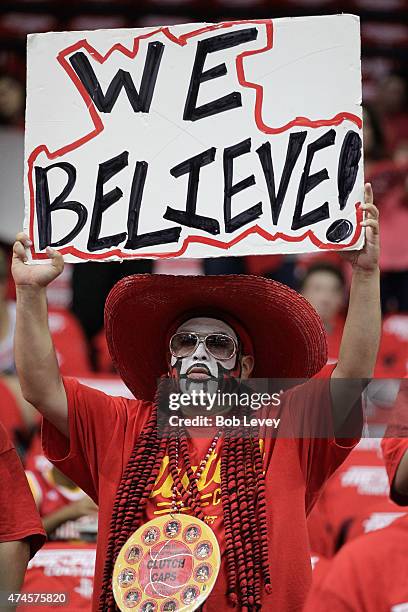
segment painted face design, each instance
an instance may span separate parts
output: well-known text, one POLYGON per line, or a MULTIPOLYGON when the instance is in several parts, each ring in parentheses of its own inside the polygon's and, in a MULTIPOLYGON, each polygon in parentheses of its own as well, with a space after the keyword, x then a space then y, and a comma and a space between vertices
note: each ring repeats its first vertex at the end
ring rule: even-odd
MULTIPOLYGON (((187 357, 179 358, 171 356, 170 369, 170 375, 178 380, 181 393, 191 393, 194 389, 198 392, 202 390, 207 393, 214 393, 221 388, 223 381, 228 378, 240 378, 241 372, 240 354, 236 354, 228 360, 217 360, 207 349, 203 340, 201 341, 192 354, 187 357)), ((238 339, 233 329, 221 320, 209 318, 199 317, 187 321, 177 329, 177 332, 185 331, 190 332, 195 332, 202 336, 216 332, 229 335, 238 343, 238 339)))

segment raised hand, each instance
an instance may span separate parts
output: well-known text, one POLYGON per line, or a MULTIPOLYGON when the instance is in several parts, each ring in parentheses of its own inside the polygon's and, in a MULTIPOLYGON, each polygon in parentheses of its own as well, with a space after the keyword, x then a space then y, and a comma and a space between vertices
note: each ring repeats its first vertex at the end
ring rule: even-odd
POLYGON ((32 244, 27 235, 21 232, 16 237, 16 241, 13 246, 12 273, 16 286, 21 287, 28 286, 41 288, 45 287, 63 272, 64 262, 62 255, 58 252, 48 246, 46 251, 52 263, 33 265, 27 265, 27 256, 26 251, 32 244))
POLYGON ((361 226, 366 228, 366 238, 364 248, 359 251, 355 251, 343 252, 344 257, 352 263, 354 270, 359 270, 369 272, 377 270, 379 263, 379 254, 380 250, 379 241, 379 212, 373 201, 373 191, 370 183, 365 183, 365 202, 359 206, 366 213, 365 218, 361 223, 361 226))

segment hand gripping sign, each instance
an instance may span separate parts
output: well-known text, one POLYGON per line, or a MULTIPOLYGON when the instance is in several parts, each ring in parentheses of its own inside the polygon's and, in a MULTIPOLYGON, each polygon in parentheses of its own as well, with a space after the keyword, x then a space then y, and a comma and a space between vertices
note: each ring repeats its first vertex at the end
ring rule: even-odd
POLYGON ((172 27, 35 34, 28 37, 28 68, 25 183, 26 209, 25 228, 33 242, 32 261, 46 259, 45 247, 51 244, 70 261, 288 253, 362 248, 363 242, 358 205, 363 198, 360 44, 358 17, 347 15, 319 17, 181 25, 172 27))

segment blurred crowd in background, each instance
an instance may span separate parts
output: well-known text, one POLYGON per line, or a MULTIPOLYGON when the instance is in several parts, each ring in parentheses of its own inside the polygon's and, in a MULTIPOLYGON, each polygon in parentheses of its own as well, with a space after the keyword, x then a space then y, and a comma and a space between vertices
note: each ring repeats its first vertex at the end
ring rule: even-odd
MULTIPOLYGON (((14 288, 10 273, 11 246, 15 233, 21 230, 23 219, 23 141, 25 98, 25 35, 31 32, 148 26, 191 22, 352 12, 361 16, 365 179, 371 181, 381 220, 381 269, 383 332, 375 376, 379 378, 402 378, 408 375, 408 88, 407 68, 408 29, 406 0, 351 0, 340 2, 329 0, 125 0, 69 1, 14 0, 0 4, 0 417, 25 464, 31 488, 52 541, 31 562, 26 589, 71 590, 75 593, 75 606, 69 609, 90 609, 96 527, 96 506, 42 456, 39 438, 39 421, 34 411, 22 398, 15 372, 13 341, 15 318, 14 288), (72 581, 60 589, 62 579, 72 581)), ((122 263, 67 265, 62 276, 49 287, 50 325, 62 374, 78 377, 113 394, 129 394, 115 373, 104 339, 103 312, 106 296, 117 280, 132 273, 195 274, 258 274, 280 281, 303 293, 322 317, 328 336, 330 362, 337 359, 347 305, 350 280, 349 264, 337 253, 287 256, 258 256, 201 260, 138 261, 122 263)), ((332 479, 311 519, 311 543, 315 559, 329 559, 348 541, 368 531, 379 529, 404 514, 404 509, 388 500, 388 483, 379 448, 379 437, 364 440, 332 479)))

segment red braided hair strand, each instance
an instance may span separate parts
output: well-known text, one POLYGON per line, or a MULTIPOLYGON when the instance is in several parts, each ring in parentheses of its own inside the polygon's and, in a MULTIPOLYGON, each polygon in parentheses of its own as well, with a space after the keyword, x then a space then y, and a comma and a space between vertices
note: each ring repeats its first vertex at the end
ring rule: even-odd
POLYGON ((167 439, 158 439, 157 428, 157 406, 155 406, 148 422, 144 428, 132 452, 118 488, 112 512, 112 518, 110 524, 110 531, 106 553, 99 607, 99 612, 114 612, 117 608, 114 600, 111 583, 113 567, 120 550, 118 541, 125 542, 134 530, 138 528, 142 523, 143 508, 152 490, 160 469, 167 445, 167 439), (143 476, 144 486, 137 486, 143 476))

